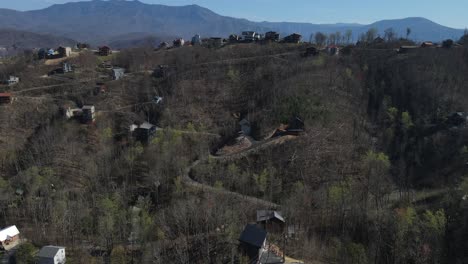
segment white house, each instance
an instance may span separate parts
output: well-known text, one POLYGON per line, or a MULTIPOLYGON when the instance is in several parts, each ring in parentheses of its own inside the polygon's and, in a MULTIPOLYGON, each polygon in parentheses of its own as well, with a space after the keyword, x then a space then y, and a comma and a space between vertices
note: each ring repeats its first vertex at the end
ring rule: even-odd
POLYGON ((11 85, 15 85, 15 84, 19 83, 19 78, 15 76, 9 76, 9 78, 6 82, 7 84, 11 86, 11 85))
POLYGON ((113 70, 112 68, 113 76, 112 75, 113 79, 114 80, 119 80, 124 77, 125 73, 125 69, 121 68, 114 68, 113 70))
POLYGON ((18 229, 15 225, 8 227, 1 230, 0 231, 0 248, 2 248, 6 250, 8 250, 12 248, 17 245, 19 241, 19 237, 20 233, 18 229))
POLYGON ((38 260, 38 264, 65 264, 66 259, 65 254, 65 249, 64 247, 54 246, 44 246, 39 252, 37 256, 38 260))

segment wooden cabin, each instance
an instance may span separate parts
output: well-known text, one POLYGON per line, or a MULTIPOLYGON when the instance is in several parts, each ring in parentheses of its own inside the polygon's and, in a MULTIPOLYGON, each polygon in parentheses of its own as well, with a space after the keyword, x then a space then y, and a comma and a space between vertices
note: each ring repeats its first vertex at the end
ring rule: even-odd
POLYGON ((101 46, 103 47, 99 47, 98 55, 99 54, 101 56, 108 56, 113 53, 112 52, 112 51, 110 47, 106 46, 101 46))
POLYGON ((285 224, 285 220, 281 214, 279 212, 271 210, 258 210, 257 213, 257 225, 266 231, 270 232, 271 233, 282 233, 284 230, 285 224))
POLYGON ((12 94, 10 93, 0 93, 0 105, 5 104, 10 104, 12 101, 12 94))

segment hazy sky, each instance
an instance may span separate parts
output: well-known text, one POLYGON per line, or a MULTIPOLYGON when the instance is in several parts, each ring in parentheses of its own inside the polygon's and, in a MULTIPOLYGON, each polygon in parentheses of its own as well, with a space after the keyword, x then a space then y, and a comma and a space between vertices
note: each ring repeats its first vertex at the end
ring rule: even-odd
MULTIPOLYGON (((325 23, 345 22, 350 23, 370 23, 378 20, 409 17, 425 17, 443 25, 458 28, 468 28, 468 17, 466 13, 468 9, 468 0, 362 0, 242 0, 140 0, 141 2, 157 4, 178 5, 197 4, 208 8, 222 15, 244 18, 256 21, 279 21, 325 23)), ((0 8, 8 8, 20 10, 28 10, 44 8, 55 3, 63 3, 78 0, 0 0, 0 8)))

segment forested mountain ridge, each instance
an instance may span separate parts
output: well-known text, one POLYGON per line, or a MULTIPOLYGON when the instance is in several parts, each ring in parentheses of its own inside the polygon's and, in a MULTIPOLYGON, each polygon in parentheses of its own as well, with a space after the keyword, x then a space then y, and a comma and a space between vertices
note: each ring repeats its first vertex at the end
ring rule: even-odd
POLYGON ((155 50, 151 47, 127 49, 103 57, 85 50, 68 60, 74 72, 47 74, 62 66, 46 64, 27 54, 2 61, 0 74, 18 76, 21 82, 11 86, 1 85, 0 92, 10 92, 13 99, 2 93, 0 103, 0 226, 16 225, 28 242, 19 247, 18 262, 31 263, 37 248, 52 244, 65 246, 69 264, 108 263, 250 263, 247 255, 239 249, 239 239, 246 225, 258 221, 258 213, 265 210, 279 210, 286 225, 277 229, 267 227, 268 256, 283 253, 304 263, 337 263, 352 264, 467 263, 468 213, 468 94, 465 88, 468 81, 468 49, 460 44, 395 51, 401 40, 346 46, 337 54, 307 43, 234 43, 215 48, 196 46, 155 50), (118 79, 110 68, 125 69, 125 77, 118 79), (94 116, 84 113, 94 105, 94 116))

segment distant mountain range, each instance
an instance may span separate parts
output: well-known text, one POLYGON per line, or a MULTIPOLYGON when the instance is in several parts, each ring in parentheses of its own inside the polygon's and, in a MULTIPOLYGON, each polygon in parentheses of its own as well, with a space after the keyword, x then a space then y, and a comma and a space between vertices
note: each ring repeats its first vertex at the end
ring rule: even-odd
MULTIPOLYGON (((247 20, 223 16, 215 13, 208 9, 196 5, 178 6, 151 5, 135 1, 113 0, 109 1, 94 0, 87 2, 76 2, 52 5, 46 9, 22 12, 8 9, 0 9, 0 27, 31 32, 61 36, 71 39, 88 42, 94 45, 117 43, 122 46, 143 43, 151 36, 153 40, 168 40, 174 36, 188 38, 197 33, 204 37, 217 36, 225 37, 233 33, 238 34, 243 31, 248 30, 263 32, 271 30, 276 31, 284 35, 294 33, 302 34, 305 40, 309 39, 310 34, 320 31, 324 33, 344 32, 348 29, 353 30, 353 36, 356 41, 358 35, 366 31, 370 28, 375 28, 383 35, 384 30, 391 27, 401 36, 405 36, 407 27, 413 29, 410 38, 419 41, 427 40, 438 41, 450 38, 457 39, 463 35, 463 30, 446 27, 433 22, 424 18, 411 18, 379 21, 369 25, 351 24, 322 24, 279 22, 255 22, 247 20), (121 41, 118 36, 125 36, 121 41)), ((0 37, 0 47, 4 44, 0 37)))

